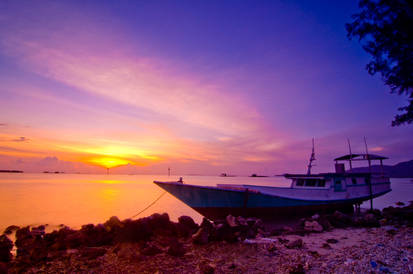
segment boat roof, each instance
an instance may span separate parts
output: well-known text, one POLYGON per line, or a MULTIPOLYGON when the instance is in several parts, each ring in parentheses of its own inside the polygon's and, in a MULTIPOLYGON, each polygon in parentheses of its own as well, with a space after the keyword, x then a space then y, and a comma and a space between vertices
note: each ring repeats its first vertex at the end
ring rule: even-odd
POLYGON ((334 177, 366 177, 371 176, 371 173, 363 172, 354 172, 348 173, 350 172, 342 173, 335 173, 329 172, 330 173, 309 174, 311 175, 305 174, 287 174, 289 173, 282 175, 287 178, 291 178, 312 179, 324 179, 334 177))
POLYGON ((381 156, 373 154, 348 154, 334 159, 334 161, 341 161, 345 160, 349 161, 350 160, 354 161, 361 160, 381 160, 388 159, 388 157, 381 156))

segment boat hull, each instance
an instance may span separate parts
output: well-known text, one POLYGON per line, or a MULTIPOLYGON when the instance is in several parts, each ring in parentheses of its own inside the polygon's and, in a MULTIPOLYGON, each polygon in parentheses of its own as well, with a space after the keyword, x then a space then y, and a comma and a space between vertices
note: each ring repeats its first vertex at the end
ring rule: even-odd
POLYGON ((245 208, 240 208, 236 207, 232 208, 224 207, 191 207, 197 212, 211 220, 216 220, 225 219, 226 216, 230 215, 234 216, 253 217, 258 217, 265 220, 273 220, 293 218, 299 217, 310 216, 317 213, 333 213, 337 210, 344 213, 353 213, 354 209, 353 204, 349 203, 339 203, 337 204, 322 205, 302 206, 280 207, 267 207, 245 208))
MULTIPOLYGON (((370 198, 370 196, 360 197, 354 199, 334 200, 312 200, 296 199, 264 194, 257 191, 241 190, 232 190, 215 187, 189 185, 180 183, 170 182, 158 182, 153 182, 167 191, 204 216, 212 220, 225 218, 229 214, 234 216, 257 217, 273 219, 282 218, 293 215, 295 216, 306 215, 314 213, 334 212, 336 209, 345 212, 352 212, 353 208, 353 204, 360 203, 370 198)), ((373 197, 381 196, 389 191, 385 191, 382 193, 376 193, 373 197)))

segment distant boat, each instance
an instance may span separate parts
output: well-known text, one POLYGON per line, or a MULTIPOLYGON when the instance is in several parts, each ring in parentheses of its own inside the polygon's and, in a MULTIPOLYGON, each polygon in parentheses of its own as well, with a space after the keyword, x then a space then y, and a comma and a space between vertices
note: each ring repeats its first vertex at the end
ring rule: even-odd
POLYGON ((383 173, 355 173, 345 170, 344 164, 339 161, 349 161, 351 166, 352 161, 364 160, 368 161, 379 160, 381 164, 386 157, 369 154, 350 154, 335 159, 336 172, 330 173, 311 174, 311 163, 314 159, 313 152, 307 174, 284 174, 283 177, 291 182, 290 187, 280 187, 249 185, 227 184, 219 184, 215 187, 184 184, 182 180, 175 182, 169 182, 153 181, 157 185, 170 193, 204 216, 212 220, 223 218, 229 214, 236 216, 246 216, 273 217, 321 212, 331 212, 337 210, 348 212, 353 210, 353 205, 359 205, 364 201, 383 195, 391 191, 389 177, 383 173))
POLYGON ((254 173, 255 174, 253 174, 249 177, 267 177, 269 176, 262 175, 258 175, 254 173))
POLYGON ((235 175, 231 175, 226 173, 222 173, 218 176, 223 177, 237 177, 235 175))

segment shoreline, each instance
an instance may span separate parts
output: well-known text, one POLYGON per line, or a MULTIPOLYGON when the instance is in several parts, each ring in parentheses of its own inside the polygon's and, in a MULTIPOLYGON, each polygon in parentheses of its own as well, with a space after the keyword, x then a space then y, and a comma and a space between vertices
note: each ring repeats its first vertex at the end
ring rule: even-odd
POLYGON ((359 215, 348 215, 338 212, 326 215, 316 215, 298 220, 295 226, 282 223, 275 226, 263 222, 259 219, 228 216, 225 220, 213 222, 204 219, 201 224, 196 224, 191 217, 181 216, 177 222, 170 221, 168 214, 155 214, 141 219, 120 221, 117 217, 113 217, 104 223, 96 225, 90 224, 76 230, 65 227, 47 234, 44 226, 19 228, 13 226, 10 230, 17 236, 14 244, 17 248, 16 256, 11 255, 9 237, 10 233, 2 235, 0 239, 0 273, 41 272, 125 272, 155 272, 164 273, 171 272, 220 273, 269 272, 286 273, 355 272, 361 273, 372 272, 390 272, 411 273, 413 269, 413 204, 403 207, 388 207, 382 211, 364 212, 359 215))

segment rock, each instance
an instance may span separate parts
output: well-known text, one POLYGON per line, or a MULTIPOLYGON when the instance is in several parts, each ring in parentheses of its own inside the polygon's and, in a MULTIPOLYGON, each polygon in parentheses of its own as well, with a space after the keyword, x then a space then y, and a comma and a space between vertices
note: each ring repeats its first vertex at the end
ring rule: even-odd
POLYGON ((322 248, 328 249, 332 249, 330 245, 327 243, 323 243, 322 248))
POLYGON ((286 245, 287 248, 292 249, 297 249, 302 248, 304 244, 302 240, 303 239, 298 239, 296 240, 291 242, 287 244, 286 245))
POLYGON ((282 229, 282 231, 286 233, 286 234, 290 234, 294 232, 294 229, 292 227, 288 226, 283 226, 282 229))
POLYGON ((5 235, 1 235, 0 238, 0 262, 8 262, 12 259, 12 255, 10 251, 12 250, 13 244, 11 240, 5 235))
POLYGON ((48 245, 50 241, 54 239, 54 243, 51 247, 56 250, 64 250, 68 248, 74 248, 80 245, 75 242, 72 242, 73 239, 72 239, 68 236, 75 233, 81 233, 78 231, 73 230, 68 227, 64 227, 59 230, 60 231, 54 232, 50 234, 45 234, 44 238, 48 245))
POLYGON ((190 216, 180 216, 178 219, 178 223, 184 226, 192 229, 197 230, 199 226, 194 221, 190 216))
POLYGON ((122 222, 124 226, 115 232, 114 241, 119 243, 126 242, 131 242, 148 241, 154 233, 151 229, 146 218, 135 220, 126 219, 122 222))
POLYGON ((387 229, 386 232, 391 235, 396 235, 397 234, 397 230, 395 229, 387 229))
POLYGON ((406 204, 400 201, 395 204, 398 206, 403 206, 406 204))
POLYGON ((330 230, 333 228, 331 224, 325 216, 320 216, 317 221, 323 228, 323 230, 329 231, 330 230))
POLYGON ((214 264, 207 262, 201 262, 198 264, 198 268, 201 273, 206 274, 213 274, 215 272, 215 268, 216 268, 215 264, 214 264))
POLYGON ((350 216, 347 215, 342 213, 339 211, 335 211, 333 215, 329 215, 328 218, 328 220, 333 226, 338 227, 347 227, 351 225, 352 224, 352 220, 350 216))
POLYGON ((85 244, 86 240, 87 241, 80 231, 73 231, 73 233, 69 234, 67 234, 64 240, 65 244, 65 247, 71 249, 77 248, 85 244))
POLYGON ((196 244, 203 245, 208 243, 209 239, 209 231, 205 227, 201 227, 193 236, 192 234, 192 240, 194 244, 196 244))
POLYGON ((360 227, 364 226, 363 225, 363 218, 359 216, 353 216, 352 220, 353 226, 360 227))
POLYGON ((13 233, 13 231, 18 231, 16 230, 20 229, 20 227, 15 225, 10 225, 12 226, 8 226, 4 231, 4 234, 8 235, 13 233))
POLYGON ((278 240, 281 244, 285 244, 289 243, 289 240, 287 239, 282 238, 278 238, 278 240))
POLYGON ((24 260, 30 262, 30 253, 32 249, 32 246, 34 242, 34 238, 30 231, 29 226, 18 229, 16 232, 16 239, 15 244, 17 248, 16 257, 20 260, 24 260))
POLYGON ((227 224, 231 227, 238 227, 238 223, 236 222, 236 218, 234 216, 230 215, 229 214, 226 218, 226 220, 227 224))
POLYGON ((255 239, 257 234, 257 231, 252 228, 248 227, 247 232, 246 230, 245 237, 248 239, 255 239))
POLYGON ((262 237, 269 237, 271 236, 271 232, 266 231, 262 229, 258 228, 257 230, 257 234, 256 238, 257 236, 262 237))
POLYGON ((380 227, 380 223, 377 218, 376 218, 374 214, 369 213, 369 214, 364 215, 362 221, 363 226, 370 227, 380 227))
POLYGON ((262 220, 260 219, 256 219, 256 221, 254 225, 253 224, 253 228, 258 230, 259 229, 263 229, 264 231, 265 226, 264 228, 264 224, 262 220))
POLYGON ((253 227, 259 219, 255 218, 247 218, 246 221, 248 225, 249 226, 253 227))
POLYGON ((43 236, 45 233, 45 226, 43 225, 39 225, 41 226, 31 228, 31 234, 34 236, 43 236))
POLYGON ((152 244, 149 244, 149 245, 142 249, 141 252, 143 255, 148 256, 153 256, 157 254, 162 253, 162 250, 158 247, 152 244))
POLYGON ((276 252, 277 248, 275 244, 274 243, 270 243, 266 248, 268 252, 272 253, 276 252))
POLYGON ((107 250, 105 248, 99 247, 86 247, 80 250, 80 252, 81 256, 87 259, 92 260, 104 255, 105 254, 107 250))
POLYGON ((214 231, 213 236, 213 240, 218 241, 225 241, 229 243, 234 243, 238 241, 238 234, 237 228, 232 228, 225 222, 226 223, 216 225, 214 231))
POLYGON ((176 240, 172 240, 174 241, 171 241, 170 245, 168 248, 167 252, 168 254, 176 257, 180 257, 184 255, 186 252, 186 251, 182 243, 176 240))
POLYGON ((107 231, 112 231, 116 229, 121 228, 124 226, 122 222, 121 222, 117 216, 113 216, 103 224, 107 231))
POLYGON ((114 251, 120 259, 134 260, 138 258, 139 258, 139 254, 136 249, 136 247, 135 247, 130 244, 121 244, 121 245, 116 247, 114 251))
POLYGON ((285 232, 281 229, 277 229, 279 228, 275 229, 272 229, 270 233, 271 236, 280 236, 284 234, 283 232, 285 232))
POLYGON ((235 263, 231 263, 231 265, 227 267, 230 269, 234 269, 238 267, 237 266, 235 263))
POLYGON ((20 241, 27 240, 25 239, 30 239, 34 238, 32 234, 31 235, 29 226, 27 226, 22 228, 21 228, 16 231, 16 244, 20 241))
POLYGON ((373 268, 377 268, 378 264, 374 261, 370 261, 371 267, 373 268))
POLYGON ((328 239, 326 241, 327 243, 334 244, 338 243, 338 240, 333 238, 328 239))
MULTIPOLYGON (((16 239, 15 244, 17 248, 17 254, 16 258, 17 258, 19 262, 31 264, 35 263, 39 263, 39 262, 47 259, 48 253, 48 249, 47 242, 43 240, 42 235, 37 233, 38 232, 32 233, 28 226, 16 231, 16 239)), ((42 231, 42 227, 36 229, 39 231, 42 231)))
POLYGON ((200 226, 202 228, 204 228, 207 229, 210 233, 214 228, 213 224, 208 220, 209 219, 203 218, 203 220, 200 226))
POLYGON ((385 218, 381 219, 380 218, 379 222, 381 226, 383 226, 388 224, 388 220, 385 218))
POLYGON ((384 266, 380 266, 379 269, 380 272, 387 273, 391 273, 392 272, 389 268, 384 266))
POLYGON ((290 269, 289 273, 292 274, 304 274, 305 272, 305 270, 302 264, 299 264, 294 266, 290 269))
POLYGON ((236 223, 237 221, 238 225, 243 226, 248 226, 248 224, 246 220, 246 219, 241 216, 240 216, 236 218, 236 223))
POLYGON ((318 253, 318 252, 314 250, 315 251, 309 251, 309 252, 312 256, 318 258, 322 256, 318 253))
POLYGON ((321 232, 323 231, 323 227, 316 221, 305 221, 304 226, 304 230, 311 232, 321 232))
POLYGON ((311 217, 313 220, 318 220, 320 217, 320 215, 318 214, 316 214, 311 217))
POLYGON ((171 224, 169 216, 167 213, 159 214, 160 213, 156 213, 146 218, 148 223, 148 224, 152 230, 163 230, 168 227, 171 224))
POLYGON ((82 243, 87 246, 94 247, 100 246, 109 245, 113 243, 114 235, 115 235, 113 230, 109 231, 106 229, 104 225, 100 224, 99 224, 95 226, 93 224, 89 224, 87 225, 83 225, 81 229, 80 230, 80 236, 79 236, 82 243))
POLYGON ((178 222, 176 226, 179 235, 184 237, 188 237, 195 233, 198 229, 199 227, 194 221, 191 217, 187 216, 181 216, 178 218, 178 222))

